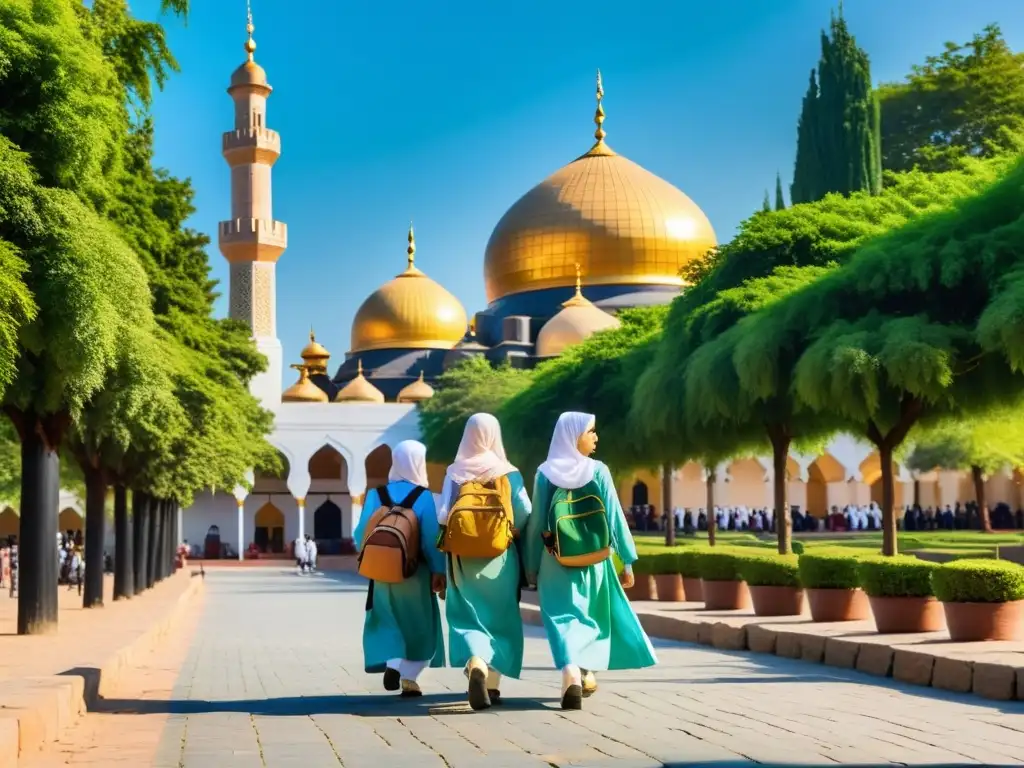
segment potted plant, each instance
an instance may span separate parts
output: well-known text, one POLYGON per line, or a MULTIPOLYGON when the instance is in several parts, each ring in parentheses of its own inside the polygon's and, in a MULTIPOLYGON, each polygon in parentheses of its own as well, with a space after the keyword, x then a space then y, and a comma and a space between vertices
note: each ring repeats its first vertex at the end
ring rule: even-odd
POLYGON ((699 565, 700 551, 693 548, 679 553, 678 558, 678 568, 682 578, 685 597, 688 602, 703 602, 702 584, 699 565))
POLYGON ((858 558, 846 553, 818 553, 804 553, 798 559, 800 581, 806 590, 812 618, 816 622, 829 622, 863 620, 870 618, 870 606, 864 593, 859 589, 858 558))
POLYGON ((1024 566, 1003 560, 965 559, 951 562, 935 568, 931 575, 934 594, 942 604, 951 640, 955 642, 965 642, 991 640, 1018 640, 1024 638, 1024 566))
POLYGON ((946 627, 941 604, 934 597, 931 582, 931 576, 937 564, 912 557, 888 557, 876 556, 862 559, 858 563, 858 578, 863 590, 867 594, 878 632, 884 634, 910 633, 938 631, 946 627))
POLYGON ((679 571, 679 556, 677 552, 668 551, 654 555, 652 569, 654 577, 657 599, 661 601, 672 602, 681 602, 685 601, 684 587, 681 575, 679 571))
POLYGON ((625 591, 631 601, 652 600, 657 600, 657 591, 653 575, 654 559, 651 555, 645 555, 638 558, 632 565, 634 577, 634 586, 625 591))
POLYGON ((750 594, 746 584, 742 580, 738 570, 739 558, 735 553, 718 549, 701 551, 698 560, 702 583, 702 594, 706 610, 736 610, 750 608, 750 594))
POLYGON ((790 616, 803 614, 804 608, 804 595, 799 578, 798 558, 794 555, 762 554, 752 554, 739 557, 739 574, 747 585, 751 595, 755 616, 790 616))

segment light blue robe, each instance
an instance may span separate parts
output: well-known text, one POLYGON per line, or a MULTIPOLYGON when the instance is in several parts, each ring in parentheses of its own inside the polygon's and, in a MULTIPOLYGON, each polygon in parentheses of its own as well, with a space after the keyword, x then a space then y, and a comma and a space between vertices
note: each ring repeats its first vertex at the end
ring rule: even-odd
MULTIPOLYGON (((535 513, 531 516, 524 537, 527 577, 537 585, 540 610, 556 668, 574 665, 593 671, 636 669, 652 666, 657 663, 654 651, 617 577, 612 558, 588 567, 563 567, 544 546, 542 534, 549 529, 550 505, 555 488, 543 474, 537 473, 534 494, 535 513)), ((637 560, 636 550, 608 468, 598 461, 595 480, 608 516, 612 548, 625 565, 630 565, 637 560)))
MULTIPOLYGON (((412 506, 420 526, 420 548, 424 559, 411 578, 397 584, 374 582, 372 608, 366 611, 363 632, 364 667, 367 673, 384 672, 388 660, 430 661, 429 667, 444 667, 444 644, 441 618, 437 597, 431 590, 431 573, 445 573, 445 557, 436 547, 438 528, 434 498, 429 490, 425 490, 412 506)), ((367 522, 381 504, 377 489, 367 492, 361 516, 354 533, 355 546, 361 547, 367 522)), ((388 482, 387 489, 393 503, 398 504, 416 487, 407 481, 388 482)))
MULTIPOLYGON (((505 676, 517 678, 521 675, 524 646, 523 626, 519 606, 521 579, 521 566, 518 539, 505 553, 491 560, 450 557, 446 601, 446 618, 449 625, 449 662, 454 667, 464 667, 474 655, 505 676)), ((531 506, 521 474, 517 471, 508 474, 512 494, 513 524, 520 533, 526 528, 531 506)), ((451 499, 457 490, 452 488, 451 499)))

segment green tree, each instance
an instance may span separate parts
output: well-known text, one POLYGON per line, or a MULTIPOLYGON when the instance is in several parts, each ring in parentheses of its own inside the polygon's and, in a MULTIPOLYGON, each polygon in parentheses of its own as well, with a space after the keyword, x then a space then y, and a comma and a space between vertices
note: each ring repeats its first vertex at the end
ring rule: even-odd
POLYGON ((764 193, 764 196, 761 210, 764 212, 771 212, 772 208, 768 190, 766 189, 764 193))
POLYGON ((783 210, 787 207, 786 206, 780 174, 777 172, 775 192, 775 206, 774 210, 778 211, 783 210))
POLYGON ((857 45, 841 13, 832 17, 830 35, 821 34, 821 56, 816 72, 812 71, 810 82, 798 124, 798 143, 791 197, 792 203, 814 202, 832 191, 843 195, 862 190, 877 195, 881 188, 880 114, 877 100, 872 90, 868 55, 857 45))
POLYGON ((880 86, 883 165, 887 170, 902 171, 918 168, 931 171, 942 171, 955 167, 963 157, 988 157, 1018 150, 1016 137, 1024 128, 1024 53, 1013 52, 1006 43, 998 25, 990 25, 963 44, 947 43, 942 54, 928 57, 923 65, 916 66, 904 82, 880 86))
POLYGON ((430 461, 447 464, 454 460, 466 421, 472 414, 481 412, 495 414, 508 399, 528 386, 533 372, 514 368, 507 363, 495 367, 483 356, 472 356, 442 374, 438 379, 435 395, 420 405, 419 422, 430 461))
POLYGON ((908 468, 921 472, 927 472, 937 468, 951 470, 968 470, 971 475, 983 531, 992 532, 992 526, 985 493, 985 482, 988 476, 998 471, 1024 465, 1024 422, 1020 419, 1018 407, 999 409, 980 417, 946 422, 914 436, 912 449, 905 463, 908 468))

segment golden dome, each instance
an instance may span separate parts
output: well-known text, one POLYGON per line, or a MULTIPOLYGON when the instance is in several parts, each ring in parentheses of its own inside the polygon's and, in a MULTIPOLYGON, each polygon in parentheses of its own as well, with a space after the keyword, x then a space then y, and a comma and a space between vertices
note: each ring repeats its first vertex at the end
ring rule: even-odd
POLYGON ((536 356, 541 357, 552 357, 560 354, 567 348, 585 340, 598 331, 621 326, 621 320, 600 309, 582 295, 579 265, 577 265, 576 292, 574 296, 562 304, 563 309, 544 324, 537 336, 536 345, 536 356))
POLYGON ((323 403, 330 402, 327 394, 313 383, 309 378, 309 368, 305 365, 294 365, 290 367, 297 369, 300 374, 299 381, 284 391, 281 396, 282 402, 316 402, 323 403))
POLYGON ((272 90, 268 84, 265 70, 253 60, 256 48, 256 44, 253 38, 253 33, 255 29, 250 8, 248 12, 246 31, 248 38, 244 45, 248 59, 231 74, 231 87, 227 90, 230 92, 234 87, 253 86, 264 88, 268 93, 272 90))
POLYGON ((467 315, 460 302, 453 295, 414 266, 415 243, 413 230, 410 226, 408 237, 408 268, 369 296, 360 307, 353 322, 351 338, 351 352, 358 352, 376 349, 430 348, 450 349, 464 336, 467 323, 467 315))
POLYGON ((518 292, 573 285, 573 264, 583 264, 587 285, 630 284, 683 285, 679 272, 684 265, 701 257, 717 243, 713 228, 702 210, 682 191, 614 151, 604 143, 602 91, 599 72, 596 143, 587 153, 560 169, 521 197, 498 222, 486 246, 485 283, 488 302, 518 292))
POLYGON ((328 350, 320 344, 316 342, 314 332, 311 327, 309 338, 309 343, 302 349, 301 356, 311 374, 326 374, 327 370, 327 363, 330 357, 328 350))
POLYGON ((426 400, 432 397, 435 392, 431 385, 425 382, 423 373, 421 370, 418 380, 411 383, 398 392, 397 402, 402 403, 412 403, 426 400))
POLYGON ((386 402, 383 393, 364 377, 361 359, 358 363, 357 376, 349 382, 335 395, 334 402, 358 402, 381 403, 386 402))

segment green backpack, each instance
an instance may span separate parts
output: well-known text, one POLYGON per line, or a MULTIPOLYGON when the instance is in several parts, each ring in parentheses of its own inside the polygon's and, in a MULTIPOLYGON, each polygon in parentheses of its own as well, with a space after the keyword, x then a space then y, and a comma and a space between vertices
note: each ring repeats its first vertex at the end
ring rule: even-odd
POLYGON ((553 530, 544 534, 545 543, 551 553, 561 565, 571 567, 585 567, 604 561, 610 557, 610 533, 607 513, 595 483, 592 481, 581 488, 572 490, 556 488, 551 501, 549 522, 553 530))

